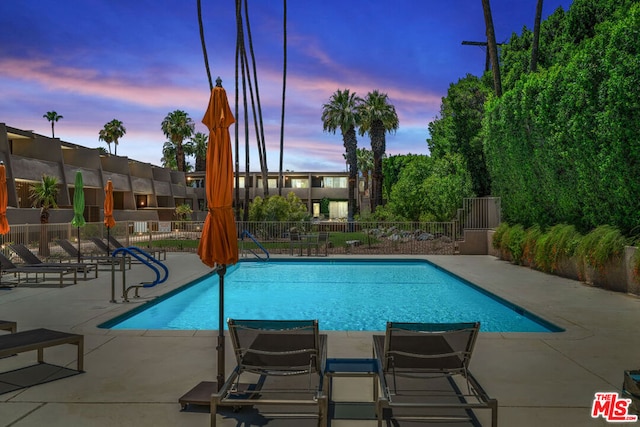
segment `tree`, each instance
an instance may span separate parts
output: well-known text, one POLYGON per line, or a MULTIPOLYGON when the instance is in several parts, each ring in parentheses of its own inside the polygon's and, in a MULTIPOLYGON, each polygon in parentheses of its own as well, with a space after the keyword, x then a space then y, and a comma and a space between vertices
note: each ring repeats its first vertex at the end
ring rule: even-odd
POLYGON ((187 204, 180 204, 182 205, 178 205, 175 209, 175 214, 177 221, 185 221, 190 220, 193 211, 189 205, 187 204))
POLYGON ((44 119, 45 117, 51 124, 52 134, 52 138, 55 138, 54 125, 54 123, 63 118, 63 116, 58 114, 56 111, 50 111, 43 115, 44 119))
POLYGON ((285 197, 274 195, 264 199, 258 196, 250 203, 248 216, 250 221, 308 221, 310 216, 304 203, 292 191, 285 197))
POLYGON ((30 186, 30 197, 34 207, 40 207, 40 216, 41 226, 39 250, 39 254, 43 256, 49 256, 48 240, 48 236, 46 224, 48 224, 50 215, 49 210, 51 208, 57 208, 56 198, 59 190, 57 178, 51 176, 43 175, 41 181, 30 186))
POLYGON ((364 184, 364 191, 365 195, 369 197, 371 206, 371 199, 369 194, 369 190, 370 180, 372 174, 373 168, 373 152, 365 148, 357 148, 356 152, 357 158, 358 169, 362 175, 363 180, 364 184))
POLYGON ((177 170, 175 145, 170 141, 166 141, 163 145, 163 149, 162 151, 163 155, 161 159, 162 165, 165 169, 166 168, 173 170, 177 170))
POLYGON ((326 132, 331 132, 335 134, 336 130, 340 128, 346 153, 347 163, 349 167, 348 198, 348 221, 352 222, 355 209, 355 190, 358 172, 357 157, 357 147, 356 128, 359 124, 360 119, 358 105, 363 101, 354 93, 350 93, 349 89, 337 90, 330 98, 329 102, 323 105, 323 109, 321 118, 323 123, 323 130, 326 132))
POLYGON ((382 164, 382 160, 386 150, 386 140, 385 136, 386 132, 396 131, 399 126, 399 120, 394 106, 390 104, 387 94, 375 90, 372 92, 368 92, 367 96, 359 106, 358 111, 360 115, 360 135, 368 133, 371 141, 371 147, 373 152, 374 164, 372 180, 373 188, 373 207, 374 211, 378 206, 382 205, 382 187, 383 183, 382 164))
POLYGON ((185 111, 179 110, 175 110, 167 115, 161 123, 161 127, 164 134, 175 146, 176 166, 178 171, 186 172, 185 161, 185 154, 183 146, 183 141, 193 135, 195 124, 185 111))
POLYGON ((208 141, 208 137, 205 133, 198 132, 191 138, 190 142, 192 145, 192 153, 195 157, 195 171, 206 171, 206 160, 208 141))
POLYGON ((124 127, 122 122, 116 119, 114 119, 104 125, 104 128, 99 131, 99 140, 103 141, 107 143, 109 148, 109 154, 110 152, 110 145, 112 141, 114 144, 114 154, 117 155, 117 148, 119 141, 126 133, 126 128, 124 127))
POLYGON ((469 74, 464 78, 455 83, 450 85, 446 96, 442 101, 439 117, 432 121, 428 127, 430 136, 427 140, 429 151, 434 158, 441 158, 449 154, 459 154, 463 157, 467 169, 471 175, 473 184, 473 191, 479 197, 489 196, 491 192, 491 181, 487 166, 481 134, 485 103, 491 92, 490 84, 469 74))
POLYGON ((538 54, 539 48, 540 30, 540 26, 542 14, 543 4, 543 0, 537 0, 536 11, 534 26, 533 43, 531 51, 531 58, 530 71, 535 72, 537 68, 538 54))

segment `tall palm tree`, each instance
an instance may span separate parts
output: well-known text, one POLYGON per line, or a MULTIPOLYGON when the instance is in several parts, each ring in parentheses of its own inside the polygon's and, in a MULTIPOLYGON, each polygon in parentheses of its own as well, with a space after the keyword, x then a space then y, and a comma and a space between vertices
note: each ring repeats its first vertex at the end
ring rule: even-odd
POLYGON ((163 146, 162 152, 164 156, 161 158, 162 166, 169 169, 173 170, 177 170, 176 157, 176 152, 175 145, 170 141, 166 141, 163 146))
POLYGON ((535 20, 534 21, 534 27, 533 40, 531 54, 530 71, 535 72, 536 71, 538 58, 539 46, 540 30, 541 20, 543 5, 543 0, 537 0, 535 20))
POLYGON ((111 144, 113 141, 113 139, 110 133, 104 128, 99 131, 99 141, 104 141, 108 146, 108 154, 111 155, 111 144))
POLYGON ((30 196, 33 206, 35 207, 39 206, 41 208, 40 213, 41 229, 39 247, 39 254, 43 256, 49 256, 47 225, 49 222, 49 208, 57 208, 56 198, 59 190, 57 178, 51 176, 43 175, 41 181, 30 186, 30 196))
POLYGON ((205 133, 197 132, 190 140, 193 146, 193 154, 195 157, 195 171, 206 171, 206 158, 208 142, 208 137, 205 133))
POLYGON ((283 180, 283 168, 284 146, 284 129, 285 111, 286 89, 287 61, 287 4, 286 0, 283 0, 283 81, 282 98, 281 117, 280 140, 279 166, 278 187, 278 194, 282 197, 282 190, 284 185, 283 180))
POLYGON ((185 154, 183 146, 183 141, 193 135, 195 124, 185 111, 179 110, 175 110, 167 115, 161 123, 161 127, 164 134, 175 145, 176 153, 176 162, 177 170, 180 171, 185 172, 185 154))
POLYGON ((501 80, 498 55, 496 39, 492 16, 490 5, 490 0, 482 0, 483 11, 484 15, 486 29, 487 43, 487 47, 491 64, 494 83, 494 90, 497 97, 501 97, 502 93, 501 80))
POLYGON ((54 123, 63 118, 63 116, 58 114, 56 111, 50 111, 43 115, 44 119, 45 117, 51 124, 52 134, 52 138, 55 138, 54 125, 54 123))
POLYGON ((114 144, 114 154, 117 155, 117 150, 119 139, 123 137, 126 133, 126 128, 124 127, 122 122, 114 118, 113 120, 105 124, 103 129, 99 130, 99 140, 103 141, 107 143, 109 147, 109 153, 110 151, 110 145, 112 141, 114 144))
POLYGON ((357 148, 356 127, 360 126, 360 118, 358 105, 363 101, 353 93, 351 93, 348 88, 344 90, 337 90, 330 98, 329 102, 323 105, 323 109, 321 118, 323 123, 323 130, 326 132, 331 132, 335 134, 336 130, 340 128, 346 153, 347 164, 349 165, 348 202, 348 221, 352 222, 355 208, 355 190, 358 172, 357 157, 356 152, 357 148))
MULTIPOLYGON (((369 183, 373 168, 373 152, 365 148, 358 148, 356 151, 357 157, 358 169, 362 174, 363 179, 364 183, 364 192, 366 196, 369 191, 369 183)), ((371 209, 372 200, 369 196, 370 207, 371 209)))
POLYGON ((360 134, 368 133, 370 138, 374 165, 372 179, 372 189, 373 211, 382 204, 382 185, 383 181, 382 166, 382 162, 386 149, 386 140, 385 136, 386 132, 395 132, 399 126, 399 120, 394 106, 390 104, 387 94, 374 90, 373 92, 369 92, 363 102, 358 108, 361 117, 360 134))

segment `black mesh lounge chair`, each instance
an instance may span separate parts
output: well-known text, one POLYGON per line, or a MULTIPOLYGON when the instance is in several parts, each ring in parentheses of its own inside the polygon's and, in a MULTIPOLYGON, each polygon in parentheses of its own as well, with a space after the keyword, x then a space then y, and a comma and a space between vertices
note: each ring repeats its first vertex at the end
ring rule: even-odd
POLYGON ((216 427, 216 414, 218 406, 266 405, 311 406, 318 407, 316 412, 299 413, 291 416, 310 416, 317 417, 319 426, 327 426, 328 400, 322 387, 327 348, 326 343, 326 335, 319 335, 317 321, 313 320, 276 321, 264 320, 238 320, 228 319, 228 325, 236 358, 237 365, 220 390, 212 395, 211 408, 211 426, 216 427), (247 373, 258 374, 258 380, 247 388, 239 385, 240 377, 247 373))
MULTIPOLYGON (((91 253, 87 254, 79 252, 77 247, 68 240, 66 239, 59 239, 55 241, 64 251, 68 255, 68 259, 72 260, 76 260, 80 259, 80 262, 96 263, 99 265, 109 265, 109 271, 111 268, 111 264, 116 261, 113 257, 109 256, 105 253, 91 253)), ((129 269, 131 267, 131 258, 127 256, 129 269)))
POLYGON ((98 276, 98 269, 96 263, 78 263, 64 262, 66 263, 58 262, 56 263, 44 262, 39 258, 25 246, 22 244, 12 244, 8 246, 22 259, 26 266, 35 268, 58 267, 62 266, 75 268, 77 272, 82 272, 84 275, 84 279, 86 280, 88 272, 94 271, 96 279, 98 276))
MULTIPOLYGON (((167 250, 163 249, 138 248, 148 253, 158 260, 166 260, 166 251, 167 250)), ((110 244, 115 248, 121 248, 126 247, 113 236, 109 235, 108 238, 110 244)))
POLYGON ((8 331, 8 332, 12 333, 16 333, 17 331, 17 322, 13 321, 0 320, 0 330, 8 331))
POLYGON ((59 277, 59 287, 63 286, 64 275, 69 274, 73 274, 73 283, 77 284, 77 269, 74 267, 67 264, 56 264, 50 267, 15 266, 10 259, 0 252, 0 269, 2 273, 13 274, 17 277, 18 284, 21 283, 21 274, 25 274, 25 281, 29 281, 29 275, 35 275, 36 281, 38 280, 38 275, 42 275, 43 280, 46 280, 46 274, 49 273, 57 274, 59 277))
POLYGON ((385 410, 388 417, 393 419, 422 420, 449 422, 458 421, 472 422, 475 418, 472 409, 491 409, 491 426, 497 427, 497 400, 490 398, 470 372, 468 367, 481 323, 455 323, 449 324, 388 322, 385 336, 373 335, 374 347, 374 356, 378 360, 381 391, 377 404, 378 425, 382 426, 385 410))
POLYGON ((91 237, 90 239, 98 249, 100 251, 104 253, 105 255, 110 253, 115 248, 107 246, 107 244, 101 238, 95 237, 91 237))

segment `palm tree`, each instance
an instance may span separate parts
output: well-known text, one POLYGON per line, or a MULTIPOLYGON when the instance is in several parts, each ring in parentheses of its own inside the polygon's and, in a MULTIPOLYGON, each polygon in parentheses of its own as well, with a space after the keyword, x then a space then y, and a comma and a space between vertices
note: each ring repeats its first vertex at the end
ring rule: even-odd
MULTIPOLYGON (((357 155, 358 169, 362 174, 363 179, 364 183, 364 190, 365 196, 368 196, 369 188, 369 183, 371 175, 373 168, 373 152, 365 148, 358 148, 356 152, 357 155)), ((371 209, 372 200, 369 196, 370 206, 371 209)))
POLYGON ((34 207, 38 206, 41 208, 40 215, 41 226, 39 250, 39 254, 43 256, 49 256, 47 225, 50 217, 49 208, 57 208, 56 198, 59 190, 57 178, 51 176, 43 175, 41 181, 30 186, 30 197, 34 207))
POLYGON ((534 30, 532 47, 531 54, 530 71, 535 72, 537 68, 538 55, 539 49, 540 28, 543 5, 543 0, 537 0, 535 20, 534 21, 534 30))
POLYGON ((105 124, 103 129, 99 131, 99 140, 103 141, 107 143, 109 147, 109 154, 110 152, 110 143, 113 142, 114 144, 114 154, 117 155, 117 148, 119 139, 126 134, 126 128, 124 127, 122 122, 114 118, 113 120, 105 124))
POLYGON ((382 185, 383 181, 382 166, 382 162, 386 149, 386 141, 385 136, 386 132, 396 131, 399 126, 399 120, 394 106, 389 103, 387 94, 374 90, 373 92, 369 92, 363 102, 359 107, 359 112, 361 117, 360 134, 368 133, 371 141, 371 146, 373 153, 373 162, 372 189, 373 211, 382 204, 382 185))
POLYGON ((190 142, 193 146, 192 154, 195 156, 195 171, 206 171, 206 158, 208 142, 208 137, 205 133, 198 132, 191 138, 190 142))
POLYGON ((346 153, 347 164, 349 165, 348 208, 348 221, 352 223, 355 207, 355 190, 358 172, 357 157, 356 152, 357 148, 356 127, 360 125, 360 118, 358 105, 363 101, 354 93, 350 93, 349 89, 337 90, 330 98, 329 102, 323 105, 322 118, 324 132, 331 132, 335 134, 336 130, 340 128, 346 153))
POLYGON ((285 111, 286 89, 287 63, 287 4, 286 0, 283 0, 283 81, 282 98, 281 117, 280 140, 279 166, 278 187, 278 195, 282 196, 282 189, 284 185, 283 180, 283 169, 284 147, 284 131, 285 111))
POLYGON ((498 55, 497 46, 490 4, 490 0, 482 0, 483 10, 486 28, 487 43, 487 47, 491 64, 494 83, 494 90, 497 97, 501 97, 502 93, 501 80, 498 55))
POLYGON ((161 158, 162 166, 169 169, 173 170, 177 170, 176 157, 176 152, 175 145, 170 141, 166 141, 163 146, 162 152, 164 156, 161 158))
POLYGON ((183 146, 183 141, 193 135, 195 124, 185 111, 179 110, 175 110, 167 115, 161 123, 161 127, 164 134, 175 146, 176 160, 176 166, 178 171, 185 172, 185 154, 183 146))
POLYGON ((54 111, 50 111, 43 115, 44 119, 45 117, 51 124, 52 134, 52 138, 55 138, 54 125, 54 123, 63 118, 63 116, 54 111))

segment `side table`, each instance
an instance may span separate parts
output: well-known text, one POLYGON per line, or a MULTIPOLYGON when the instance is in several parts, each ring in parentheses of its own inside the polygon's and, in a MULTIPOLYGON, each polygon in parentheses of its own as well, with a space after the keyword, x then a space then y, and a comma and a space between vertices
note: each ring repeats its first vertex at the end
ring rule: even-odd
POLYGON ((334 413, 332 418, 337 419, 375 419, 377 403, 379 393, 378 388, 378 363, 377 359, 358 358, 328 358, 326 362, 324 374, 324 381, 323 388, 327 394, 329 401, 334 413), (337 377, 363 378, 372 377, 373 400, 363 401, 358 399, 350 400, 346 402, 334 402, 332 396, 333 379, 337 377))

